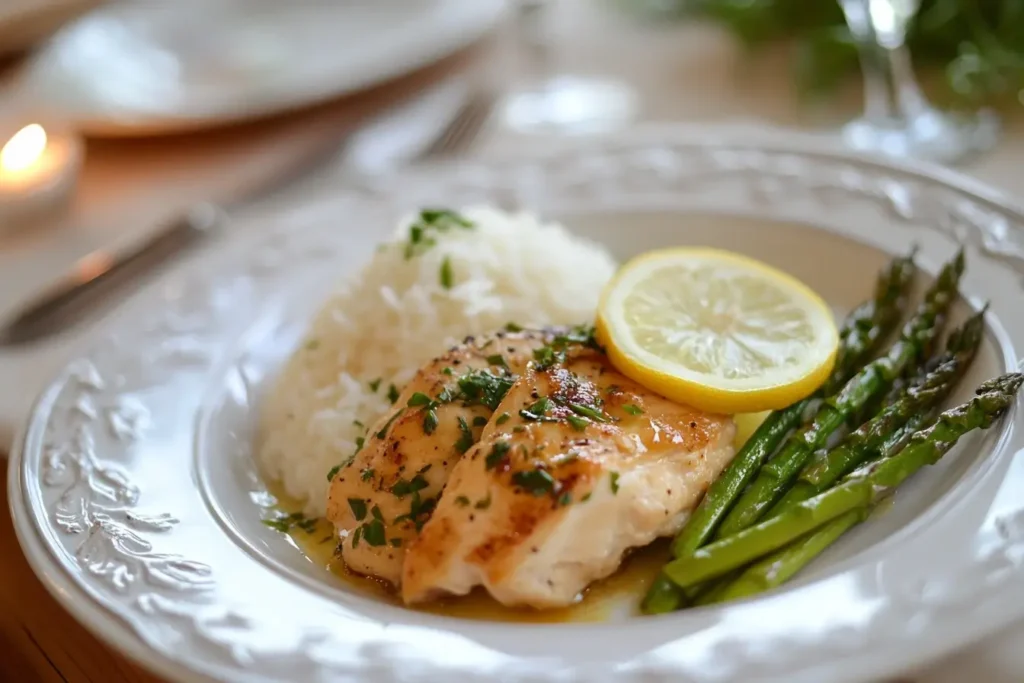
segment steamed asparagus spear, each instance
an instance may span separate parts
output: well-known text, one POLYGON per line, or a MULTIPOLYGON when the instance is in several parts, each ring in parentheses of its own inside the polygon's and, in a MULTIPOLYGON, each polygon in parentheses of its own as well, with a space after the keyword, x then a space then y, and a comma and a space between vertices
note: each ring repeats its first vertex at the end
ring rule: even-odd
POLYGON ((968 320, 964 325, 950 336, 946 351, 939 359, 939 363, 916 382, 911 383, 899 396, 876 416, 851 434, 838 446, 830 451, 818 455, 804 467, 795 483, 766 516, 773 516, 782 510, 818 494, 880 452, 888 439, 916 416, 927 413, 950 394, 973 361, 984 332, 984 310, 968 320))
POLYGON ((718 535, 722 537, 734 534, 756 523, 781 497, 812 454, 824 445, 832 434, 870 402, 885 394, 896 380, 930 355, 931 349, 941 330, 947 310, 958 293, 957 286, 964 267, 964 256, 962 250, 944 268, 913 316, 905 325, 898 340, 886 355, 868 364, 835 395, 823 403, 812 423, 791 436, 776 455, 763 466, 758 476, 743 494, 719 528, 718 535))
MULTIPOLYGON (((912 254, 894 259, 879 273, 872 298, 853 310, 842 325, 836 364, 831 376, 823 390, 787 408, 770 414, 750 438, 723 473, 715 480, 680 534, 674 539, 672 550, 675 557, 690 554, 708 540, 723 517, 765 460, 771 456, 788 433, 798 425, 807 408, 825 392, 830 392, 840 387, 868 361, 882 341, 890 334, 901 318, 916 271, 912 254)), ((647 613, 663 613, 676 610, 684 599, 678 588, 664 576, 658 576, 642 602, 642 610, 647 613)))
POLYGON ((1021 373, 1011 373, 982 384, 974 398, 962 405, 942 413, 934 425, 915 434, 906 447, 892 457, 866 465, 847 477, 842 483, 759 524, 708 545, 689 557, 674 560, 665 566, 665 574, 681 587, 692 586, 724 574, 771 553, 851 512, 869 509, 891 494, 906 479, 924 466, 935 464, 965 434, 975 429, 987 429, 1012 404, 1024 378, 1021 373))

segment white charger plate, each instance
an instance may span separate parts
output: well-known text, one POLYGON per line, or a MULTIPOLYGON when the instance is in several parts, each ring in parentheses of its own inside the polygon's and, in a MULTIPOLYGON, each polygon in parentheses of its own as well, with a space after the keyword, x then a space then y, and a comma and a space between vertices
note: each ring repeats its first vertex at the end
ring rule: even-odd
POLYGON ((1020 305, 1024 256, 1024 214, 984 188, 951 173, 822 151, 807 139, 742 135, 711 129, 659 128, 595 139, 581 147, 510 159, 404 172, 344 185, 269 217, 250 248, 208 254, 198 266, 131 304, 100 345, 69 364, 43 393, 10 461, 9 493, 16 530, 33 567, 61 603, 107 642, 172 680, 502 681, 615 683, 866 681, 903 671, 1003 628, 1024 612, 1024 450, 1018 409, 987 433, 968 437, 938 465, 920 473, 901 488, 892 507, 857 529, 789 585, 761 598, 654 618, 619 616, 604 624, 527 625, 465 620, 402 609, 356 591, 306 559, 288 539, 258 522, 267 494, 251 457, 256 401, 337 277, 361 264, 402 212, 425 203, 457 205, 479 201, 526 206, 605 242, 620 258, 666 244, 707 244, 746 252, 795 274, 816 289, 840 314, 868 296, 875 273, 892 255, 919 244, 921 265, 932 274, 960 243, 967 245, 968 266, 956 319, 989 300, 988 331, 977 361, 954 400, 964 400, 981 380, 1018 366, 1024 319, 1020 305))
POLYGON ((109 136, 162 134, 271 115, 357 91, 431 64, 474 42, 496 25, 506 0, 177 0, 170 2, 117 2, 95 11, 60 31, 26 68, 23 83, 28 100, 87 134, 109 136))

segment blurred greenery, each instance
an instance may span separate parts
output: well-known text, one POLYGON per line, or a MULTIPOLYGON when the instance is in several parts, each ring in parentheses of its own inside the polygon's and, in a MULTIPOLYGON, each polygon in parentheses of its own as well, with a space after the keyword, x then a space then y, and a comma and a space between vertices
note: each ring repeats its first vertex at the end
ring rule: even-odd
MULTIPOLYGON (((957 97, 972 103, 1005 101, 1012 98, 1022 101, 1021 93, 1024 88, 1024 0, 925 0, 908 33, 907 42, 917 66, 942 68, 948 89, 957 97)), ((793 41, 795 78, 807 93, 827 93, 858 68, 856 51, 838 3, 833 0, 659 0, 655 5, 660 11, 707 17, 721 24, 751 49, 782 41, 793 41)), ((643 5, 651 0, 634 0, 643 5)))

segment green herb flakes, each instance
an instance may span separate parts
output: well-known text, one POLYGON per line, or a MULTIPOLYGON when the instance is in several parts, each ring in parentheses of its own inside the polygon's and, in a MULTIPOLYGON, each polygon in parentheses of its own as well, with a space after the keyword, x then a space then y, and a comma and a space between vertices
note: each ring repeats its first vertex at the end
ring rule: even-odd
POLYGON ((434 409, 431 408, 425 411, 423 422, 423 430, 427 435, 434 433, 438 425, 438 417, 434 409))
POLYGON ((610 480, 610 487, 613 494, 617 494, 619 490, 619 473, 614 471, 610 473, 609 482, 610 480))
POLYGON ((537 497, 546 495, 552 491, 554 487, 554 480, 550 474, 543 470, 537 469, 533 470, 516 472, 512 477, 513 484, 522 488, 533 495, 537 497))
POLYGON ((342 468, 341 464, 333 466, 328 472, 327 475, 327 481, 332 482, 334 478, 342 468))
POLYGON ((353 549, 357 548, 361 538, 363 531, 363 527, 359 525, 355 530, 353 534, 353 538, 352 545, 353 549))
POLYGON ((492 497, 490 492, 488 492, 487 496, 483 499, 478 500, 474 505, 474 509, 480 510, 484 510, 488 509, 491 505, 492 501, 492 497))
POLYGON ((397 497, 401 498, 407 495, 415 493, 428 487, 429 484, 421 474, 417 474, 411 480, 399 479, 392 487, 390 492, 397 497))
POLYGON ((305 349, 311 351, 318 349, 320 345, 320 341, 317 339, 309 339, 305 345, 305 349))
POLYGON ((455 498, 454 503, 459 507, 468 507, 470 503, 469 498, 463 495, 461 495, 455 498))
POLYGON ((503 355, 499 354, 493 354, 486 357, 487 364, 499 366, 507 367, 507 364, 503 355))
POLYGON ((629 404, 623 405, 623 410, 629 414, 634 416, 638 416, 643 414, 643 410, 639 407, 635 405, 629 404))
POLYGON ((510 449, 509 442, 501 440, 494 443, 491 450, 485 458, 485 466, 488 471, 495 468, 505 459, 510 449))
POLYGON ((514 322, 509 322, 505 324, 504 329, 509 332, 514 333, 522 332, 524 328, 518 324, 514 322))
POLYGON ((390 384, 388 390, 387 397, 390 403, 393 404, 398 400, 399 396, 399 392, 397 388, 394 384, 390 384))
POLYGON ((508 421, 511 417, 508 412, 503 412, 496 420, 496 424, 501 425, 508 421))
POLYGON ((356 521, 362 521, 367 516, 367 505, 365 500, 356 498, 349 498, 347 501, 356 521))
POLYGON ((496 410, 514 382, 511 378, 496 376, 487 371, 476 371, 459 378, 458 383, 461 396, 469 406, 478 403, 487 407, 492 411, 496 410))
POLYGON ((442 287, 449 290, 453 287, 454 277, 450 257, 445 256, 440 267, 439 279, 442 287))
POLYGON ((385 545, 386 541, 385 528, 384 523, 378 519, 374 519, 362 526, 363 532, 363 538, 370 546, 377 547, 385 545))
POLYGON ((432 402, 429 396, 421 392, 415 392, 409 399, 407 403, 407 407, 419 407, 428 405, 432 402))
POLYGON ((473 433, 469 425, 463 417, 459 416, 457 419, 460 432, 460 436, 454 447, 458 453, 463 454, 467 452, 475 442, 473 433))
POLYGON ((390 547, 398 548, 402 546, 402 539, 397 537, 389 540, 390 547))
POLYGON ((381 377, 371 381, 367 384, 372 392, 377 392, 380 386, 381 382, 381 377))
POLYGON ((372 468, 364 468, 360 473, 361 481, 368 481, 372 479, 375 475, 375 470, 372 468))
POLYGON ((568 415, 566 418, 567 422, 577 431, 581 432, 585 430, 590 421, 577 415, 568 415))
POLYGON ((476 416, 473 420, 473 426, 485 426, 487 423, 487 418, 482 416, 476 416))

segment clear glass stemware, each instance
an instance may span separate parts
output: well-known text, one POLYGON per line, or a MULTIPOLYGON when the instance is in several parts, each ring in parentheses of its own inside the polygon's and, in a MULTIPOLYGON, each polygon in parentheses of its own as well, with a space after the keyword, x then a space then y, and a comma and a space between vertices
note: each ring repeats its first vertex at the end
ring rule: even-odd
POLYGON ((951 164, 994 145, 998 132, 998 121, 991 112, 983 111, 972 114, 955 114, 938 110, 929 103, 916 81, 905 39, 908 24, 919 9, 920 0, 839 0, 847 22, 858 47, 865 81, 865 110, 862 117, 847 124, 843 132, 846 143, 856 149, 951 164))
POLYGON ((530 64, 533 77, 529 86, 515 89, 507 95, 500 109, 505 125, 518 132, 530 133, 579 134, 603 132, 627 125, 634 116, 636 108, 636 94, 624 83, 606 78, 559 73, 554 53, 558 43, 549 33, 551 27, 548 18, 554 8, 552 0, 518 0, 515 4, 521 49, 530 64))

